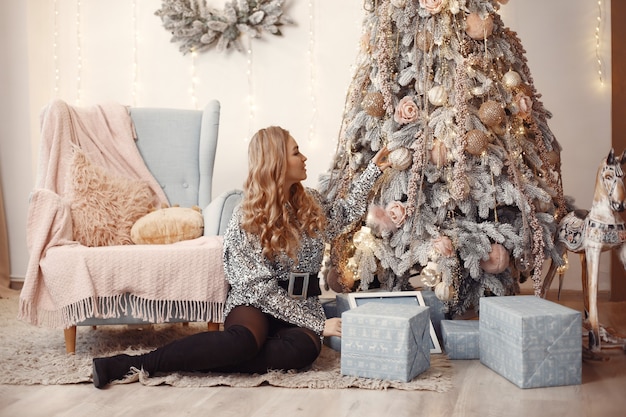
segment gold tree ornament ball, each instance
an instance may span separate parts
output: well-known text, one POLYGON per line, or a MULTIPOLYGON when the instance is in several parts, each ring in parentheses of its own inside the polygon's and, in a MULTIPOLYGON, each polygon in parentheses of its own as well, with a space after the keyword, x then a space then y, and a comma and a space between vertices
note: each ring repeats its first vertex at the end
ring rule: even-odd
POLYGON ((453 299, 455 294, 454 286, 449 285, 442 281, 437 284, 434 288, 435 294, 438 299, 442 301, 449 301, 453 299))
POLYGON ((330 268, 326 277, 326 282, 331 290, 337 293, 341 293, 345 290, 341 284, 340 274, 336 268, 330 268))
POLYGON ((505 112, 501 104, 493 100, 488 100, 481 105, 478 112, 479 118, 486 126, 491 127, 496 126, 502 123, 506 116, 505 112))
POLYGON ((406 148, 402 147, 392 151, 388 156, 388 160, 392 168, 399 170, 405 170, 411 166, 413 157, 411 151, 406 148))
POLYGON ((487 260, 481 260, 480 267, 486 272, 492 274, 497 274, 502 272, 508 267, 510 260, 510 256, 508 250, 502 245, 494 242, 491 246, 491 251, 487 260))
POLYGON ((428 262, 428 264, 424 267, 420 273, 420 281, 426 286, 431 288, 436 286, 437 284, 441 282, 441 274, 438 269, 438 265, 433 262, 428 262))
POLYGON ((373 117, 380 118, 384 116, 385 114, 384 99, 382 93, 378 92, 370 92, 365 95, 362 102, 362 107, 366 113, 373 117))
POLYGON ((505 86, 510 89, 512 89, 518 87, 522 82, 521 76, 516 72, 512 70, 509 70, 508 72, 503 75, 503 77, 502 81, 505 86))
POLYGON ((428 92, 428 96, 429 102, 435 106, 441 106, 446 103, 447 99, 447 93, 443 86, 433 86, 428 92))
POLYGON ((486 134, 480 130, 476 129, 467 132, 465 139, 466 139, 465 151, 472 155, 478 156, 485 152, 489 143, 489 140, 486 134))
POLYGON ((475 40, 483 40, 488 37, 493 33, 494 26, 493 19, 491 15, 487 15, 484 19, 477 13, 474 12, 469 14, 466 18, 466 32, 469 37, 475 40))
POLYGON ((421 51, 428 52, 432 48, 434 40, 432 35, 430 31, 419 31, 415 38, 415 44, 421 51))

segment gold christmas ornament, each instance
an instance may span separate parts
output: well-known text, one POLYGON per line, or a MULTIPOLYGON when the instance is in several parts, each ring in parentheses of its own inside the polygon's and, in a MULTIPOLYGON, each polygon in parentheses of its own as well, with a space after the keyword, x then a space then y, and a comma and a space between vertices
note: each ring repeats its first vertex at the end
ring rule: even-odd
POLYGON ((354 234, 353 241, 354 244, 357 249, 366 250, 371 250, 374 244, 374 237, 371 228, 364 225, 361 229, 354 234))
POLYGON ((343 284, 341 275, 336 267, 332 267, 334 268, 330 268, 326 277, 326 282, 331 290, 337 293, 343 293, 348 291, 347 287, 343 284))
POLYGON ((491 127, 496 126, 502 123, 506 116, 505 112, 501 104, 493 100, 488 100, 482 104, 479 110, 478 114, 481 121, 487 126, 491 127))
POLYGON ((437 284, 441 282, 441 274, 438 269, 438 265, 434 262, 431 261, 424 267, 420 273, 420 281, 426 286, 431 288, 436 286, 437 284))
POLYGON ((446 165, 448 161, 447 156, 448 150, 445 144, 442 140, 434 139, 433 146, 430 152, 430 157, 432 162, 439 168, 440 168, 446 165))
POLYGON ((447 99, 447 93, 442 86, 433 86, 428 92, 428 98, 430 103, 436 106, 441 106, 446 103, 447 99))
POLYGON ((476 40, 483 40, 488 37, 493 33, 494 26, 493 19, 491 15, 487 15, 483 20, 479 14, 474 12, 469 14, 466 19, 466 32, 469 37, 476 40))
POLYGON ((507 267, 509 265, 510 257, 508 250, 502 245, 494 242, 491 246, 491 251, 487 260, 481 260, 480 267, 486 272, 492 274, 497 274, 503 272, 507 267))
POLYGON ((449 285, 442 281, 437 284, 434 289, 436 297, 442 301, 449 301, 453 299, 455 294, 454 286, 449 285))
POLYGON ((410 150, 406 148, 402 147, 397 149, 396 149, 391 152, 388 157, 389 162, 392 168, 399 170, 405 170, 411 166, 412 162, 412 154, 410 150))
POLYGON ((485 152, 489 143, 489 140, 486 134, 480 130, 474 129, 466 133, 466 140, 465 151, 472 155, 478 156, 485 152))
POLYGON ((512 70, 509 70, 508 72, 503 75, 503 80, 502 78, 503 83, 507 88, 511 89, 517 87, 521 84, 522 80, 520 74, 512 70))
POLYGON ((433 35, 428 31, 420 31, 416 36, 415 41, 415 45, 421 50, 425 52, 429 51, 433 44, 433 35))
POLYGON ((371 92, 366 94, 362 102, 362 107, 370 116, 379 118, 385 116, 384 99, 382 93, 378 92, 371 92))

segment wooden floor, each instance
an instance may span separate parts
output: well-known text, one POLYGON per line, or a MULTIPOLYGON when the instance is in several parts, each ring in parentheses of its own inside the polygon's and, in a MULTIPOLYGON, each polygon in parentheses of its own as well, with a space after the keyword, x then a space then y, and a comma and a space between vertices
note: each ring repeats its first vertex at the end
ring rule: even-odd
MULTIPOLYGON (((447 393, 361 390, 357 389, 332 390, 286 389, 265 386, 240 389, 224 387, 202 388, 146 387, 139 384, 117 385, 99 391, 89 384, 57 386, 16 386, 0 385, 0 416, 41 417, 61 416, 66 417, 101 417, 218 416, 301 416, 305 417, 330 416, 334 417, 403 416, 453 417, 458 416, 500 417, 517 416, 617 417, 626 416, 626 354, 621 350, 606 351, 607 362, 583 362, 583 381, 581 385, 538 389, 520 389, 477 361, 453 361, 454 373, 454 388, 447 393)), ((602 324, 613 327, 622 332, 626 332, 626 303, 603 302, 600 308, 602 324)), ((560 302, 579 310, 578 301, 560 302)))

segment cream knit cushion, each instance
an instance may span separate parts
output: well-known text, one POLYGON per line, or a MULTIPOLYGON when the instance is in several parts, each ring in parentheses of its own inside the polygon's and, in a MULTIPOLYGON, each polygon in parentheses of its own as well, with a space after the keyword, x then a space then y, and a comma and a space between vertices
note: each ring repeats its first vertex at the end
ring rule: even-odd
POLYGON ((131 229, 131 239, 136 244, 168 244, 197 238, 203 235, 203 218, 200 207, 195 206, 191 208, 179 207, 173 207, 163 208, 145 215, 136 222, 131 229))

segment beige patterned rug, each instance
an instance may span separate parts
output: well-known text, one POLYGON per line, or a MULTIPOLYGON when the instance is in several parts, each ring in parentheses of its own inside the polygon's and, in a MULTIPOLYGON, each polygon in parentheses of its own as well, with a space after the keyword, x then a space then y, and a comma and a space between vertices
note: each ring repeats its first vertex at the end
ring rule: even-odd
MULTIPOLYGON (((27 385, 43 385, 91 383, 91 361, 93 357, 106 356, 118 353, 141 353, 180 337, 206 329, 204 324, 176 325, 157 325, 142 329, 136 327, 122 326, 78 327, 76 355, 65 355, 63 330, 40 328, 17 320, 17 300, 2 298, 0 304, 0 384, 27 385)), ((336 389, 347 388, 421 390, 444 392, 452 387, 451 379, 452 371, 449 360, 441 355, 431 355, 431 368, 407 383, 340 375, 340 354, 325 346, 321 355, 309 370, 301 372, 291 372, 273 371, 262 375, 202 373, 180 373, 151 377, 139 374, 125 382, 139 381, 145 385, 170 385, 180 387, 198 387, 223 386, 252 387, 262 385, 293 388, 319 388, 336 389)))

